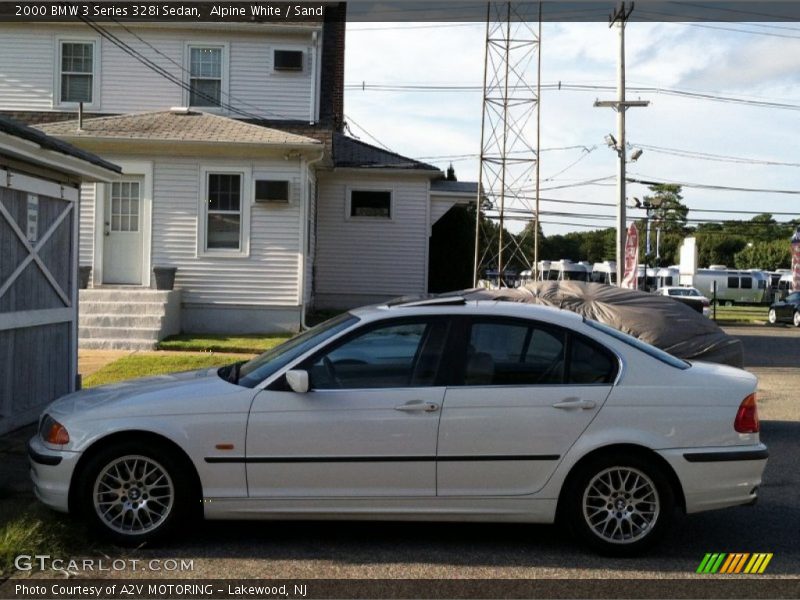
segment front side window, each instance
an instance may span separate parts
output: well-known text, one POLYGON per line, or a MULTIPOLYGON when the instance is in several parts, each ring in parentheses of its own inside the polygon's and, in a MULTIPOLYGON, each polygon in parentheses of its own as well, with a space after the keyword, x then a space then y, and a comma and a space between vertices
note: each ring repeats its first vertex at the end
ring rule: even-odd
POLYGON ((434 385, 442 355, 448 325, 446 320, 426 320, 420 321, 394 322, 375 326, 330 350, 312 358, 304 367, 309 371, 311 387, 316 390, 414 387, 434 385))
POLYGON ((189 49, 189 63, 190 78, 189 105, 195 107, 212 107, 221 105, 222 85, 222 59, 223 49, 219 47, 193 47, 189 49))
POLYGON ((60 101, 64 103, 92 103, 93 99, 94 71, 94 42, 61 42, 60 70, 60 101))
POLYGON ((206 250, 240 250, 242 246, 241 242, 242 220, 242 175, 227 173, 207 173, 206 250))
POLYGON ((377 191, 351 190, 349 217, 373 217, 391 219, 391 191, 377 191))

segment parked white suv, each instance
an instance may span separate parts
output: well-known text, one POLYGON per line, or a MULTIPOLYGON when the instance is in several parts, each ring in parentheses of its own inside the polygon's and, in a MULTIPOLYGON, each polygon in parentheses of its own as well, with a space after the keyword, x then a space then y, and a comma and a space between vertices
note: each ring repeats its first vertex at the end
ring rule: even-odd
POLYGON ((331 518, 490 521, 550 523, 560 517, 580 539, 602 552, 631 555, 651 545, 664 533, 676 506, 691 513, 755 502, 768 451, 759 440, 754 375, 719 364, 688 363, 608 327, 566 311, 527 304, 440 298, 353 310, 343 314, 246 363, 99 387, 69 395, 48 406, 29 448, 36 494, 49 507, 82 514, 96 529, 117 542, 136 544, 162 537, 200 506, 208 519, 331 518))

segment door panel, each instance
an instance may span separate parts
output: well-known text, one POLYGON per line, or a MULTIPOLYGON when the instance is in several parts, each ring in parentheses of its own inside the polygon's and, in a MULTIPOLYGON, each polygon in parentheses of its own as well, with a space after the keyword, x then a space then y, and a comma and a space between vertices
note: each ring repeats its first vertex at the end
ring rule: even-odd
POLYGON ((435 494, 435 461, 437 432, 445 388, 422 388, 322 391, 297 394, 290 392, 262 391, 255 399, 248 426, 247 449, 247 469, 250 497, 284 496, 295 497, 431 496, 435 494), (421 410, 395 410, 418 400, 421 410), (437 409, 427 412, 421 405, 436 405, 437 409))
POLYGON ((543 487, 564 455, 590 423, 608 397, 618 366, 614 357, 591 340, 562 328, 529 320, 475 317, 465 327, 461 347, 454 351, 462 356, 454 385, 447 388, 440 427, 438 448, 437 493, 441 495, 517 495, 534 493, 543 487))
POLYGON ((248 425, 247 454, 249 494, 255 497, 279 496, 306 497, 433 496, 436 491, 436 449, 438 428, 445 387, 436 383, 450 321, 426 317, 413 319, 392 319, 366 325, 344 339, 333 342, 299 366, 308 372, 312 391, 301 395, 287 390, 279 384, 258 394, 254 402, 248 425))
POLYGON ((142 182, 140 178, 113 183, 106 187, 109 191, 105 200, 104 223, 103 272, 103 284, 142 284, 142 182))
POLYGON ((543 386, 458 387, 448 388, 445 397, 439 437, 438 460, 438 495, 502 495, 531 494, 543 487, 563 456, 593 419, 611 391, 611 385, 543 386), (554 404, 580 403, 582 401, 594 408, 555 408, 554 404))

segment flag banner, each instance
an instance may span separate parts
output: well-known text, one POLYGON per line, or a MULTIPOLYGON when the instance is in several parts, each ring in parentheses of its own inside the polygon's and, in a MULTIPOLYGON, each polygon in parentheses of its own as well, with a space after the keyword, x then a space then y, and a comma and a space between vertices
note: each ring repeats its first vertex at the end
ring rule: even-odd
POLYGON ((793 291, 796 291, 800 290, 800 240, 792 242, 792 262, 791 266, 793 278, 793 291))
POLYGON ((637 289, 637 280, 639 256, 639 239, 638 230, 635 224, 631 224, 628 230, 625 248, 625 255, 624 259, 625 273, 624 278, 622 283, 622 287, 630 289, 637 289))

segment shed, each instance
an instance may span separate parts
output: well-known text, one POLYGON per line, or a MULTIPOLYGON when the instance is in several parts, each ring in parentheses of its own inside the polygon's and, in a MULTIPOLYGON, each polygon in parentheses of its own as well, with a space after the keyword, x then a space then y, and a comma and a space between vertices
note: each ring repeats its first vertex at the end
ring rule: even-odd
POLYGON ((43 407, 53 400, 77 389, 78 203, 81 182, 111 181, 120 173, 119 167, 8 118, 0 117, 0 435, 35 420, 43 407))

